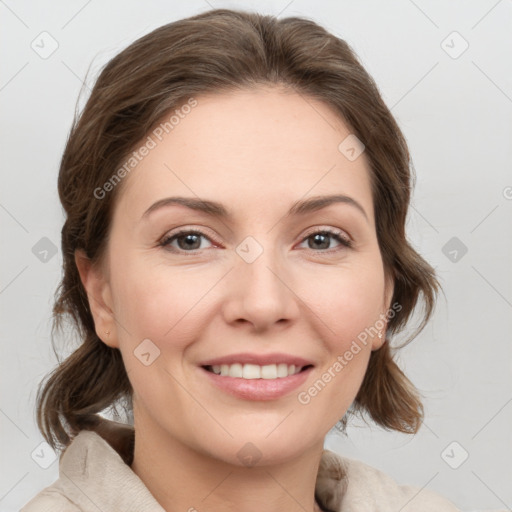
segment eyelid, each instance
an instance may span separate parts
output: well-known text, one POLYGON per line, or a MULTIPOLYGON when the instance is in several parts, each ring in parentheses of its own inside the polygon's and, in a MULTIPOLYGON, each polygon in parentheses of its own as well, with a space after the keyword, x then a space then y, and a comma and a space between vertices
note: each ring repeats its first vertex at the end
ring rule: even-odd
MULTIPOLYGON (((204 226, 196 227, 188 226, 183 226, 166 232, 157 244, 165 248, 170 246, 170 239, 189 234, 194 234, 203 237, 208 240, 213 244, 218 246, 222 244, 213 236, 209 232, 210 230, 204 226)), ((310 228, 303 234, 299 242, 300 245, 311 236, 315 234, 326 233, 332 236, 337 236, 346 243, 339 242, 347 248, 351 248, 354 242, 351 236, 344 230, 328 226, 317 225, 310 228)), ((307 249, 313 252, 324 253, 336 252, 338 248, 331 248, 331 249, 316 251, 313 249, 307 249)), ((191 251, 185 251, 178 249, 168 249, 180 253, 184 253, 195 254, 202 249, 191 251)))
POLYGON ((184 234, 193 233, 199 234, 209 239, 213 242, 220 244, 216 237, 213 233, 213 231, 205 226, 199 225, 186 225, 182 226, 169 230, 162 236, 160 240, 168 239, 175 236, 184 234))
POLYGON ((335 228, 330 226, 325 226, 319 225, 321 226, 315 226, 307 230, 305 235, 302 237, 302 241, 310 236, 319 232, 325 232, 338 235, 349 243, 352 244, 354 241, 348 232, 339 228, 335 228))
POLYGON ((189 251, 185 251, 171 247, 170 243, 171 239, 183 236, 190 234, 194 234, 202 237, 206 239, 214 246, 218 246, 222 244, 217 241, 215 237, 210 234, 208 229, 202 226, 198 228, 186 226, 184 227, 176 228, 176 230, 171 230, 165 233, 158 241, 158 245, 164 248, 164 249, 169 248, 168 250, 177 252, 194 254, 205 249, 198 249, 189 251))

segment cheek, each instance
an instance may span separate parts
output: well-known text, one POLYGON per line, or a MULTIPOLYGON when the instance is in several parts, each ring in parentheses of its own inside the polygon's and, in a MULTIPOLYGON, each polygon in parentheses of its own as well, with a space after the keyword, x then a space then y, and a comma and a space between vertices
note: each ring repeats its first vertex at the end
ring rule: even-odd
POLYGON ((308 305, 316 314, 321 321, 320 327, 325 334, 325 339, 329 340, 331 348, 339 351, 344 350, 355 339, 367 330, 376 325, 380 314, 386 312, 382 309, 384 293, 384 276, 380 260, 371 257, 365 265, 349 268, 333 268, 331 272, 325 272, 309 282, 309 286, 303 285, 303 295, 308 305))
POLYGON ((114 302, 116 319, 121 327, 118 331, 119 344, 125 367, 134 390, 134 395, 140 399, 142 403, 157 410, 160 404, 165 401, 177 407, 181 396, 178 392, 171 399, 167 392, 176 384, 172 376, 181 364, 184 351, 197 338, 200 327, 197 317, 197 312, 200 308, 200 299, 208 288, 205 283, 210 281, 202 274, 165 267, 139 255, 132 258, 124 257, 118 261, 119 266, 111 272, 112 287, 115 292, 114 302))
POLYGON ((134 254, 132 257, 126 256, 119 258, 111 273, 111 280, 114 293, 115 316, 117 321, 123 327, 119 330, 120 344, 129 348, 139 344, 142 340, 147 338, 153 341, 160 349, 168 351, 181 350, 193 339, 198 322, 194 321, 202 307, 202 299, 216 279, 204 269, 165 266, 162 262, 155 263, 154 258, 134 254))
POLYGON ((304 405, 307 411, 309 407, 316 408, 328 416, 331 425, 338 421, 354 400, 365 376, 372 348, 372 341, 376 335, 375 326, 382 311, 384 284, 383 272, 379 272, 380 262, 373 259, 366 265, 348 269, 335 269, 329 276, 325 275, 315 283, 323 286, 304 288, 304 295, 308 297, 308 305, 315 314, 315 332, 324 348, 325 357, 315 379, 310 386, 302 389, 298 397, 299 403, 304 405))

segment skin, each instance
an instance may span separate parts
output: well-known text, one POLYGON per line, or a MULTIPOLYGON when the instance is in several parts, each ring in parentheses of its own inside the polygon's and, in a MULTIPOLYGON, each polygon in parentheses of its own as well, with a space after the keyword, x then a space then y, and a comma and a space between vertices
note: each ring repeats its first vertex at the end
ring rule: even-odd
POLYGON ((120 349, 134 392, 135 447, 133 468, 165 510, 268 511, 315 511, 314 488, 325 435, 347 411, 360 388, 372 350, 380 348, 383 338, 369 337, 367 345, 305 406, 296 399, 299 392, 308 389, 348 349, 354 339, 389 309, 393 286, 386 279, 376 235, 368 162, 364 153, 351 162, 337 148, 351 131, 326 104, 279 88, 262 88, 196 97, 198 104, 125 178, 115 208, 108 247, 102 265, 95 267, 77 250, 76 262, 89 298, 98 336, 107 344, 120 349), (201 361, 239 352, 283 352, 304 357, 315 365, 305 384, 284 397, 270 401, 250 401, 231 396, 213 386, 198 365, 201 361), (233 219, 217 219, 179 205, 164 206, 142 220, 143 213, 156 201, 173 195, 219 201, 232 212, 233 219), (351 204, 337 203, 307 215, 284 215, 296 200, 337 193, 349 196, 361 205, 367 216, 351 204), (203 231, 193 251, 175 239, 167 248, 158 244, 165 235, 173 235, 182 228, 203 231), (249 235, 263 247, 263 253, 252 263, 245 262, 235 249, 249 235), (144 339, 149 339, 161 352, 149 366, 143 365, 133 352, 144 339), (254 444, 262 455, 256 467, 247 467, 236 455, 248 441, 254 444), (331 236, 316 242, 312 234, 325 229, 339 231, 354 244, 349 249, 331 236))

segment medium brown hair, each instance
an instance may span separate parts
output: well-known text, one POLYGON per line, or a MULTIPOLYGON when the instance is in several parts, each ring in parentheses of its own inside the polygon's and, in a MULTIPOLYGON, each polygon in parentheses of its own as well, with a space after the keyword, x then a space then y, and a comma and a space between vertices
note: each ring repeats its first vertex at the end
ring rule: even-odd
MULTIPOLYGON (((58 191, 66 216, 62 233, 63 276, 55 297, 53 330, 62 328, 63 319, 71 319, 79 334, 80 346, 56 368, 38 390, 37 423, 44 437, 54 448, 68 445, 72 437, 82 429, 98 428, 98 412, 120 404, 130 407, 132 390, 118 349, 109 347, 97 336, 87 297, 75 263, 75 251, 80 248, 94 264, 100 264, 104 255, 116 199, 122 189, 123 182, 99 200, 94 192, 108 181, 137 145, 165 115, 191 98, 204 93, 225 92, 262 85, 283 86, 308 98, 320 100, 334 110, 364 145, 370 169, 377 235, 386 274, 394 280, 393 302, 402 307, 387 323, 387 336, 403 330, 419 300, 423 298, 422 321, 416 332, 422 329, 432 312, 438 286, 433 269, 411 246, 406 238, 405 225, 411 190, 410 156, 404 136, 382 99, 375 83, 360 63, 350 46, 311 20, 297 17, 278 19, 273 16, 223 9, 216 9, 162 26, 134 42, 110 61, 103 69, 81 114, 76 114, 60 165, 58 191)), ((363 382, 352 406, 353 412, 366 413, 382 427, 408 433, 416 433, 423 419, 423 408, 418 392, 394 361, 388 338, 380 349, 372 352, 363 382)), ((346 415, 337 423, 346 429, 346 415)))

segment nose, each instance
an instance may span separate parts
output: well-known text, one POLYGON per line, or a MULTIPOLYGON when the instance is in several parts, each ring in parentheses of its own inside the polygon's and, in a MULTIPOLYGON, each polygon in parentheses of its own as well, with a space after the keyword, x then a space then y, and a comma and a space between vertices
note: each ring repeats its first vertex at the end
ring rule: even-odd
POLYGON ((290 270, 274 250, 264 249, 254 262, 249 263, 240 257, 236 256, 235 267, 230 273, 223 310, 225 320, 230 324, 249 324, 253 332, 260 332, 270 329, 276 324, 283 326, 292 323, 299 315, 299 300, 293 291, 293 284, 290 270))

